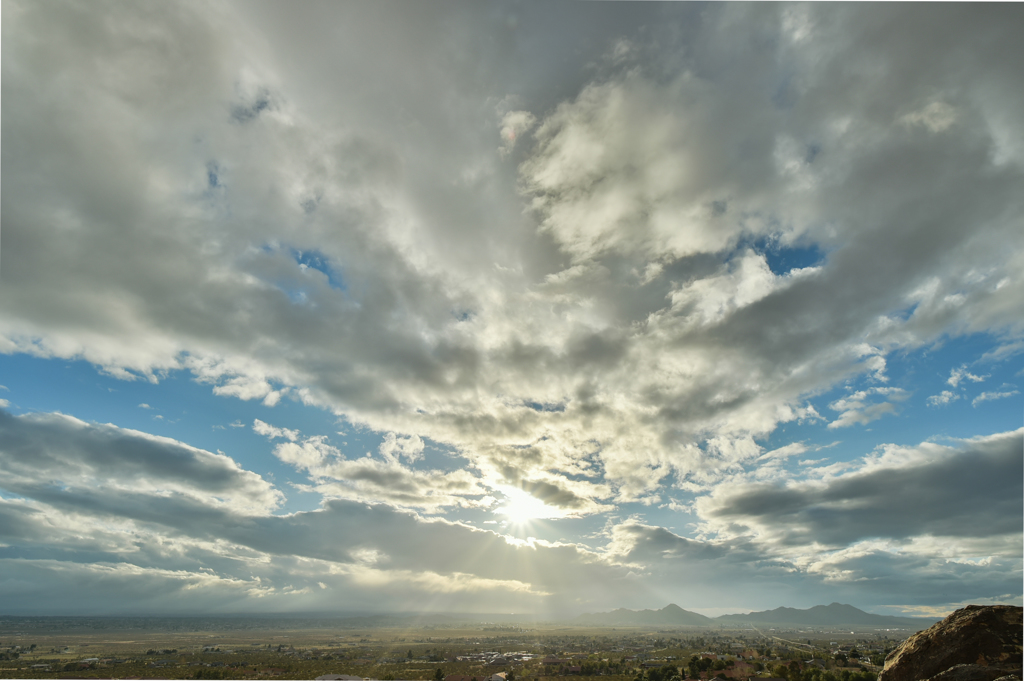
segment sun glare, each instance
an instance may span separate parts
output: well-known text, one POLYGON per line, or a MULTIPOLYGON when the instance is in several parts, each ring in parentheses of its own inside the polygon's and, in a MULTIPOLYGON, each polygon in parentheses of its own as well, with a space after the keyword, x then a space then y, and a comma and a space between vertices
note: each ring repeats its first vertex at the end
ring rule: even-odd
POLYGON ((512 524, 524 524, 537 519, 555 518, 562 516, 557 509, 550 506, 528 493, 518 489, 511 488, 502 491, 506 497, 505 502, 494 511, 495 514, 505 516, 512 524))

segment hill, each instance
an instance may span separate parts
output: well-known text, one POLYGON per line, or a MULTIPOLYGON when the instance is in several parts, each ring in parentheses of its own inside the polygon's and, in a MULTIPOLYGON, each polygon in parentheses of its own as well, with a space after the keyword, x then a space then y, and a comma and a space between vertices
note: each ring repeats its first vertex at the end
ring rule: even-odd
POLYGON ((574 623, 585 625, 611 626, 615 625, 654 626, 674 625, 679 626, 712 626, 716 623, 712 619, 699 614, 685 610, 673 603, 660 610, 638 610, 619 609, 605 613, 591 613, 581 615, 575 619, 574 623))
POLYGON ((715 618, 715 624, 745 624, 816 626, 838 626, 843 625, 884 626, 896 628, 916 627, 924 628, 934 623, 938 619, 900 617, 880 615, 865 612, 853 606, 834 602, 829 605, 820 605, 804 610, 786 607, 782 607, 771 610, 745 614, 725 615, 715 618))
POLYGON ((582 614, 574 620, 573 624, 596 626, 697 626, 706 627, 759 625, 764 626, 863 626, 922 629, 932 625, 938 619, 900 617, 871 614, 847 604, 834 603, 805 609, 782 607, 772 610, 740 614, 733 614, 710 618, 681 608, 673 603, 660 610, 631 610, 622 608, 610 612, 582 614))

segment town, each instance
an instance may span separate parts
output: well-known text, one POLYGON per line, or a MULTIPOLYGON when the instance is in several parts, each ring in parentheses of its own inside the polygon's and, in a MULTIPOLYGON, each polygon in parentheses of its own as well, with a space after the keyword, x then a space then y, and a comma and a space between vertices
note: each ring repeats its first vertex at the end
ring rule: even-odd
POLYGON ((0 629, 0 677, 33 678, 319 679, 323 681, 554 681, 572 681, 588 677, 608 677, 608 681, 681 681, 685 679, 773 679, 789 681, 874 681, 887 653, 914 631, 898 630, 727 629, 583 627, 556 624, 523 626, 487 623, 461 627, 381 628, 353 632, 324 625, 314 629, 232 629, 229 624, 205 631, 165 628, 157 631, 136 627, 124 630, 94 630, 44 626, 37 620, 12 631, 7 620, 0 629))

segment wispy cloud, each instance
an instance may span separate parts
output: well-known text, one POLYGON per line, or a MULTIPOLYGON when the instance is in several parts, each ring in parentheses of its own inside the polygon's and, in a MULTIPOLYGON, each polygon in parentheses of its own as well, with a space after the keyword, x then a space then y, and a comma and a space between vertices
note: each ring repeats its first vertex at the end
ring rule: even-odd
POLYGON ((855 392, 830 404, 828 408, 841 413, 837 419, 828 424, 828 428, 832 429, 846 427, 857 424, 865 425, 887 414, 896 413, 896 403, 904 401, 909 397, 909 393, 905 390, 898 388, 880 388, 876 387, 855 392), (870 402, 874 396, 880 396, 885 400, 880 402, 870 402))
POLYGON ((275 427, 255 418, 253 425, 253 431, 270 439, 284 438, 294 442, 300 437, 301 433, 297 430, 275 427))
POLYGON ((972 406, 976 406, 981 403, 988 401, 996 400, 1014 396, 1019 394, 1019 390, 1013 390, 1011 391, 1004 391, 1000 392, 996 391, 988 392, 983 392, 972 400, 972 406))
POLYGON ((985 380, 989 376, 980 376, 972 374, 967 370, 965 364, 952 370, 947 382, 950 386, 957 387, 962 381, 981 382, 985 380))
POLYGON ((930 406, 937 406, 946 405, 961 398, 960 394, 947 390, 943 390, 941 393, 927 397, 927 401, 930 406))

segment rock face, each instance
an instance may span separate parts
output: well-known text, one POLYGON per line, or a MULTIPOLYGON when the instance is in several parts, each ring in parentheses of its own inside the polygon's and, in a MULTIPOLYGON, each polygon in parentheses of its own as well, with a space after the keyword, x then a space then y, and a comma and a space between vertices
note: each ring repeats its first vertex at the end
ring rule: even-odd
POLYGON ((1016 606, 975 606, 971 605, 956 611, 935 625, 910 637, 887 657, 878 681, 993 681, 1012 674, 1020 680, 1022 663, 1022 616, 1024 610, 1016 606))

